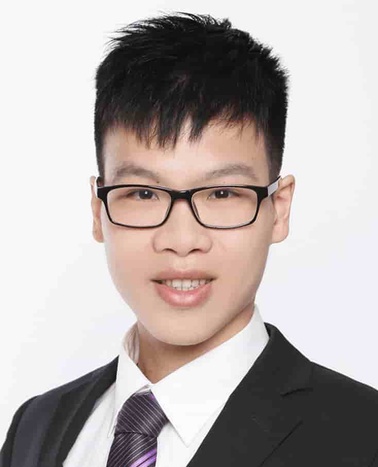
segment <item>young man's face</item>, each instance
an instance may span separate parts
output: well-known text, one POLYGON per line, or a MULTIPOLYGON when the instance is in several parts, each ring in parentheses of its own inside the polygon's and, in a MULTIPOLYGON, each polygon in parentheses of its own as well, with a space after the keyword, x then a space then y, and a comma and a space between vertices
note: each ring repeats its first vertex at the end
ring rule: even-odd
MULTIPOLYGON (((93 185, 95 177, 91 177, 92 190, 93 234, 97 241, 104 242, 110 274, 119 293, 136 315, 139 329, 147 338, 157 343, 185 346, 198 344, 209 349, 230 338, 245 326, 252 316, 255 296, 264 272, 270 243, 281 242, 287 236, 291 201, 294 188, 294 177, 288 176, 280 180, 279 188, 275 195, 262 201, 257 219, 252 225, 226 230, 218 230, 200 226, 186 201, 180 200, 176 202, 168 219, 162 226, 146 229, 131 228, 114 225, 109 221, 102 202, 93 195, 93 185), (169 268, 179 271, 200 270, 215 278, 210 284, 209 293, 199 304, 183 306, 174 305, 164 300, 159 294, 154 280, 160 273, 169 268)), ((137 141, 134 135, 120 127, 106 134, 104 147, 105 185, 128 183, 137 184, 159 185, 179 190, 208 185, 248 184, 265 186, 272 182, 268 176, 268 164, 262 137, 257 138, 253 126, 246 126, 241 134, 239 129, 213 125, 208 127, 199 142, 189 144, 184 131, 174 150, 162 150, 153 145, 149 150, 137 141), (255 179, 244 174, 223 176, 201 184, 204 173, 231 163, 240 163, 249 165, 255 173, 255 179), (115 169, 125 162, 130 162, 158 173, 158 180, 132 175, 114 179, 115 169)))

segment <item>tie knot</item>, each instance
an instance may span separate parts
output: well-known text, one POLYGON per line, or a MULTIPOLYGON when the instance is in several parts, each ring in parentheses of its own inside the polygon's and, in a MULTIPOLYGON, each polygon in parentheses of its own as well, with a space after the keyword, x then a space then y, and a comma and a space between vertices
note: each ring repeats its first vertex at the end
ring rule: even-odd
POLYGON ((134 393, 123 405, 118 415, 115 434, 129 432, 134 433, 138 433, 150 436, 157 437, 165 424, 169 421, 167 418, 152 392, 134 393))

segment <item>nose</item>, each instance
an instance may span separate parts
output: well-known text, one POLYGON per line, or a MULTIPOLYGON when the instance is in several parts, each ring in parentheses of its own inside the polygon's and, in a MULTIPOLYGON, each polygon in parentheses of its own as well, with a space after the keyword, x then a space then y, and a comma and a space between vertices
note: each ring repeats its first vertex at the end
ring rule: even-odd
POLYGON ((184 199, 177 199, 173 204, 170 214, 166 222, 155 231, 154 244, 156 251, 162 251, 166 249, 173 250, 180 256, 185 256, 193 250, 207 251, 211 245, 209 230, 199 224, 193 213, 188 201, 184 199))

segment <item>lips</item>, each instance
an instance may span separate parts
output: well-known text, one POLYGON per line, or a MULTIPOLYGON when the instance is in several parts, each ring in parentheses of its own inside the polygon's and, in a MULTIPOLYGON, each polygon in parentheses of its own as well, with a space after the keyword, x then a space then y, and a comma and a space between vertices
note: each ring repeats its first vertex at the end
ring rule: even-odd
POLYGON ((209 282, 191 290, 177 290, 164 284, 162 284, 157 281, 152 281, 156 283, 154 286, 157 293, 165 302, 171 306, 181 308, 189 308, 198 306, 202 305, 210 299, 212 292, 213 281, 209 282))
POLYGON ((212 274, 207 271, 198 269, 186 270, 180 270, 171 268, 160 272, 152 280, 155 282, 160 282, 164 280, 168 280, 181 279, 181 280, 188 279, 193 279, 191 280, 200 279, 211 280, 217 278, 212 274))

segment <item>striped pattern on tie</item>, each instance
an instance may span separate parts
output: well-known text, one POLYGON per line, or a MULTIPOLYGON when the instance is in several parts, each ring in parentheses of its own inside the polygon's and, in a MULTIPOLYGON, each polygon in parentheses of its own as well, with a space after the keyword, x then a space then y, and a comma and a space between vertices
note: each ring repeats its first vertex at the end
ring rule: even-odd
POLYGON ((146 392, 133 394, 124 404, 118 415, 114 439, 110 451, 106 467, 153 467, 156 465, 157 449, 157 438, 161 430, 168 420, 153 394, 150 391, 146 392))

